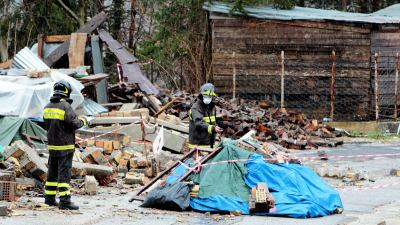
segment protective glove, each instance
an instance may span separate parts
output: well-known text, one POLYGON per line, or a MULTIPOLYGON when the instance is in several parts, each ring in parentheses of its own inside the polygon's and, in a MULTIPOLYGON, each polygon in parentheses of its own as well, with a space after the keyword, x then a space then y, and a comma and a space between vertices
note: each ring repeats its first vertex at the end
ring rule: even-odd
POLYGON ((221 127, 217 126, 215 126, 215 131, 218 133, 222 133, 223 131, 223 129, 221 127))
POLYGON ((88 126, 89 124, 88 120, 86 116, 78 116, 78 120, 79 118, 83 123, 84 125, 82 126, 88 126))

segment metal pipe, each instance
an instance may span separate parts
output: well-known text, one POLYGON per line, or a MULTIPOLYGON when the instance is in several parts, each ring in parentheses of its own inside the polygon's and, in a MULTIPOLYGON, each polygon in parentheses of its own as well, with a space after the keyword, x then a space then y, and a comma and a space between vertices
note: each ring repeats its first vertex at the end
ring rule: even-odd
POLYGON ((334 119, 334 104, 335 98, 334 94, 335 94, 334 88, 335 84, 335 66, 336 56, 335 51, 332 51, 332 63, 331 80, 331 90, 330 107, 330 118, 332 122, 334 119))
POLYGON ((374 57, 375 69, 375 107, 376 113, 375 111, 376 120, 380 119, 379 118, 379 85, 378 68, 378 61, 377 63, 378 57, 378 53, 375 53, 374 57))

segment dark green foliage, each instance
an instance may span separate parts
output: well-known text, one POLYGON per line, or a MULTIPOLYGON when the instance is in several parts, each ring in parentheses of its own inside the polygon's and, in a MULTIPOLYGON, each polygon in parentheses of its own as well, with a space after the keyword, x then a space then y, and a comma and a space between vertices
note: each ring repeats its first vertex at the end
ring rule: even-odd
POLYGON ((120 41, 122 40, 121 30, 123 22, 124 22, 125 16, 124 4, 124 0, 113 0, 113 2, 111 10, 109 13, 110 17, 109 21, 110 23, 110 33, 112 33, 115 38, 120 41))
MULTIPOLYGON (((0 37, 5 43, 7 39, 7 34, 9 34, 8 39, 9 39, 8 50, 10 56, 14 55, 14 45, 16 52, 26 46, 30 46, 37 41, 37 35, 41 33, 50 34, 67 34, 72 32, 78 28, 78 22, 70 17, 70 15, 66 13, 64 9, 54 1, 48 0, 37 0, 23 1, 19 4, 13 0, 3 1, 0 5, 0 12, 8 12, 5 14, 0 14, 0 37), (15 40, 14 36, 18 37, 15 40)), ((74 1, 65 1, 70 8, 75 10, 76 4, 72 4, 74 1)), ((0 61, 4 61, 8 59, 0 59, 0 61)))

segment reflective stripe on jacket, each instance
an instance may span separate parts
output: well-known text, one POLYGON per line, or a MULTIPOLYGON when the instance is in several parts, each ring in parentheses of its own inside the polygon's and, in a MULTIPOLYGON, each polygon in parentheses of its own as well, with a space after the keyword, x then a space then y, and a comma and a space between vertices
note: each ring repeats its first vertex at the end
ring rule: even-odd
POLYGON ((84 120, 79 119, 69 103, 63 99, 52 97, 51 102, 44 108, 43 117, 45 123, 45 127, 47 131, 48 143, 48 147, 50 155, 55 156, 63 156, 74 151, 75 147, 75 130, 83 126, 84 124, 84 120))

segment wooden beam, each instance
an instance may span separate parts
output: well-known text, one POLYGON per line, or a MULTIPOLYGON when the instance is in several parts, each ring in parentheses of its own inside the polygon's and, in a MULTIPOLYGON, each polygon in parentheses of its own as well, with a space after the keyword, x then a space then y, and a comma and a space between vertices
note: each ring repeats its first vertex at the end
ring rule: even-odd
POLYGON ((8 61, 1 63, 0 64, 0 68, 5 69, 9 68, 11 66, 12 62, 12 60, 8 60, 8 61))
POLYGON ((76 68, 80 66, 84 66, 85 65, 84 61, 85 57, 85 49, 88 36, 88 34, 86 33, 72 33, 71 36, 70 44, 68 52, 69 62, 69 68, 76 68))
MULTIPOLYGON (((76 31, 78 33, 86 33, 90 34, 91 33, 104 22, 107 18, 107 16, 105 12, 101 12, 95 16, 88 22, 81 27, 81 28, 76 31)), ((62 57, 63 57, 66 53, 67 55, 70 43, 69 39, 62 44, 55 50, 44 60, 46 64, 50 67, 62 57)))
POLYGON ((84 83, 84 82, 97 81, 104 79, 109 77, 109 75, 104 73, 100 73, 98 74, 92 75, 80 78, 77 78, 77 80, 84 83))
POLYGON ((45 36, 45 42, 48 43, 60 43, 70 40, 71 36, 72 35, 47 35, 49 36, 45 36))
POLYGON ((173 99, 161 108, 154 116, 155 117, 156 117, 170 107, 174 104, 177 99, 178 98, 173 98, 173 99))
POLYGON ((44 57, 43 52, 44 40, 44 36, 43 34, 39 34, 38 37, 38 54, 39 58, 43 59, 44 57))

